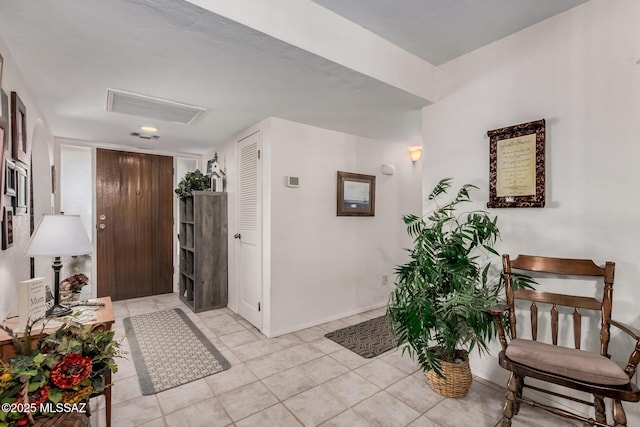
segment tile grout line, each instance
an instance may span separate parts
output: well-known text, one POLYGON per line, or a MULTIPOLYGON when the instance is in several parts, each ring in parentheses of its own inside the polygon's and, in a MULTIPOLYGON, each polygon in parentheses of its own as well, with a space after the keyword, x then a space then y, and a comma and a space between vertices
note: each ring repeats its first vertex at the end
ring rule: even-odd
MULTIPOLYGON (((244 330, 217 335, 217 332, 212 330, 200 319, 197 325, 201 330, 205 328, 211 332, 211 335, 206 334, 209 340, 216 338, 221 345, 216 346, 221 350, 223 346, 237 361, 232 367, 243 367, 248 370, 251 374, 257 377, 253 371, 247 367, 246 363, 251 361, 270 356, 279 352, 284 352, 279 357, 284 357, 292 364, 292 366, 264 377, 251 382, 240 387, 258 382, 275 398, 276 402, 238 420, 233 420, 222 403, 219 398, 224 393, 233 391, 235 388, 224 392, 220 394, 216 394, 211 385, 206 380, 207 377, 202 377, 216 402, 223 410, 225 414, 234 426, 239 422, 276 406, 282 404, 286 410, 297 422, 303 423, 290 408, 286 405, 285 401, 316 387, 320 387, 334 398, 344 404, 335 394, 323 387, 328 382, 343 375, 353 372, 368 383, 373 384, 378 390, 371 396, 374 396, 383 391, 415 411, 419 416, 415 419, 411 420, 408 424, 423 416, 427 416, 429 412, 441 404, 447 398, 444 398, 431 407, 423 412, 417 411, 405 401, 389 392, 388 389, 407 378, 414 377, 419 368, 410 373, 398 368, 402 373, 402 377, 394 381, 383 388, 372 382, 362 374, 355 371, 365 366, 378 360, 393 367, 396 367, 388 361, 384 359, 384 354, 375 357, 367 361, 363 364, 352 368, 348 366, 347 362, 342 362, 334 356, 340 349, 331 351, 326 353, 312 344, 313 341, 320 341, 322 337, 315 338, 307 341, 299 335, 294 332, 293 336, 299 341, 292 344, 287 341, 273 345, 266 353, 256 357, 252 357, 246 360, 242 360, 238 357, 237 348, 243 345, 248 345, 261 341, 260 337, 254 341, 231 348, 224 343, 220 338, 224 336, 246 331, 253 332, 252 330, 238 320, 230 316, 234 321, 244 328, 244 330), (317 384, 309 389, 301 391, 282 400, 263 382, 266 379, 291 369, 297 368, 306 363, 322 358, 324 356, 328 356, 330 360, 335 362, 344 367, 346 371, 317 384), (317 357, 298 363, 286 358, 284 353, 304 344, 309 345, 317 351, 317 357)), ((364 401, 372 397, 369 396, 349 406, 321 423, 325 423, 345 413, 364 401)), ((167 415, 161 406, 158 395, 156 393, 156 403, 160 411, 163 424, 168 426, 167 415)), ((465 406, 477 410, 471 403, 463 402, 465 406)), ((132 398, 124 401, 118 404, 136 399, 132 398)), ((170 413, 172 414, 180 410, 179 409, 170 413)), ((199 402, 208 400, 209 399, 203 399, 199 402)), ((303 368, 303 373, 308 376, 304 370, 303 368)), ((131 378, 127 377, 122 379, 131 378)))

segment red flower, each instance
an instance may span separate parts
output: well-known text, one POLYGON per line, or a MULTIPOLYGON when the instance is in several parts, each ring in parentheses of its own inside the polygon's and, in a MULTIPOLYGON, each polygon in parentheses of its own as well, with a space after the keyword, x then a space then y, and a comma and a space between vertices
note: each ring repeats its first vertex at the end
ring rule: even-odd
POLYGON ((24 417, 16 422, 16 426, 24 426, 28 424, 29 423, 29 419, 28 417, 24 417))
POLYGON ((34 404, 38 406, 38 408, 41 403, 43 403, 47 400, 50 387, 49 385, 45 385, 45 386, 28 395, 28 399, 30 404, 34 404))
POLYGON ((66 354, 55 366, 51 371, 50 377, 53 384, 61 388, 70 388, 75 386, 88 377, 92 371, 92 367, 91 358, 82 356, 81 354, 66 354))

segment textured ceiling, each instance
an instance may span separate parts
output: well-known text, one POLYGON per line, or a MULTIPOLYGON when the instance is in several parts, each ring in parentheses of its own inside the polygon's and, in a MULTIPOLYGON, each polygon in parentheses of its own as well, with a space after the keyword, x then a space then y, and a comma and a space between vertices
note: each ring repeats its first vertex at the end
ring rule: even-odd
POLYGON ((434 65, 440 65, 448 61, 578 5, 589 0, 394 0, 312 0, 317 3, 377 34, 408 51, 413 53, 434 65))
MULTIPOLYGON (((424 99, 181 0, 52 0, 28 1, 0 0, 0 32, 54 135, 59 137, 199 154, 224 141, 236 133, 270 116, 274 116, 375 139, 401 139, 420 134, 420 109, 429 102, 424 99), (192 125, 157 121, 105 111, 108 87, 207 108, 207 112, 192 125), (158 127, 160 139, 146 142, 128 135, 144 123, 158 127)), ((318 0, 319 4, 338 9, 342 2, 352 8, 339 12, 365 27, 376 13, 385 15, 384 24, 374 31, 394 41, 390 31, 400 38, 396 43, 409 50, 400 39, 413 39, 415 27, 422 21, 428 27, 438 21, 443 33, 427 43, 441 60, 461 53, 451 45, 463 43, 463 50, 505 35, 531 23, 499 19, 487 20, 494 15, 489 12, 477 17, 476 27, 499 27, 480 41, 470 25, 478 9, 470 6, 474 1, 419 1, 393 2, 378 0, 352 0, 348 2, 318 0), (425 15, 425 4, 436 4, 440 7, 425 15), (449 3, 458 5, 460 9, 443 6, 449 3)), ((550 14, 559 9, 551 4, 562 3, 566 8, 580 1, 525 0, 482 0, 494 7, 516 4, 515 10, 526 14, 542 3, 550 14)))

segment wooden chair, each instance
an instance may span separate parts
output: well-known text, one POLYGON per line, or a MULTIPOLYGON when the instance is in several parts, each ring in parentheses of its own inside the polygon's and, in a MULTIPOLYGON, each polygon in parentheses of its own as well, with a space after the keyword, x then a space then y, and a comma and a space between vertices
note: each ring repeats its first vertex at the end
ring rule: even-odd
POLYGON ((611 319, 613 282, 615 264, 608 261, 604 267, 599 267, 591 260, 555 258, 521 255, 511 261, 509 255, 502 255, 505 282, 506 304, 491 310, 496 319, 502 350, 499 355, 499 365, 511 372, 508 382, 501 426, 510 426, 512 417, 518 413, 521 401, 561 416, 582 421, 594 426, 607 426, 604 398, 613 399, 612 412, 614 427, 627 426, 627 420, 621 401, 636 402, 640 400, 640 390, 631 381, 640 358, 640 331, 624 324, 611 319), (527 272, 537 272, 550 273, 568 278, 572 276, 596 276, 604 281, 601 300, 595 298, 546 292, 528 289, 514 289, 514 279, 512 269, 527 272), (524 387, 591 406, 595 408, 595 418, 587 418, 566 410, 537 402, 523 395, 524 387), (634 338, 636 342, 625 368, 621 367, 611 360, 608 351, 610 336, 610 326, 615 326, 634 338), (594 310, 600 312, 599 353, 580 350, 582 314, 579 310, 594 310), (558 346, 559 316, 558 306, 572 307, 573 339, 574 348, 558 346), (516 325, 515 299, 530 301, 531 339, 517 338, 516 325), (593 402, 538 387, 525 383, 525 378, 532 378, 594 395, 593 402), (551 344, 538 342, 538 306, 541 302, 550 305, 551 344))

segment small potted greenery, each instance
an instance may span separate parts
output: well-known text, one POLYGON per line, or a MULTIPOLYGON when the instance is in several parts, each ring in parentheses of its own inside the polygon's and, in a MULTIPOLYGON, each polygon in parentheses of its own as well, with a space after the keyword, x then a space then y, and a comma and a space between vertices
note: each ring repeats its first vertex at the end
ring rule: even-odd
POLYGON ((403 345, 412 357, 416 356, 431 386, 435 391, 448 397, 463 397, 471 386, 471 373, 468 361, 468 353, 476 347, 481 354, 488 351, 488 343, 496 334, 495 322, 487 310, 499 302, 499 295, 502 285, 499 275, 494 279, 490 278, 491 255, 499 255, 493 247, 499 237, 497 218, 482 210, 459 212, 461 205, 471 202, 469 191, 478 188, 469 184, 463 185, 452 200, 441 205, 440 199, 451 188, 451 178, 445 178, 436 185, 427 199, 436 207, 424 217, 409 215, 403 217, 408 233, 414 240, 414 247, 409 250, 410 261, 396 268, 396 287, 390 297, 387 314, 399 346, 403 345))
POLYGON ((209 177, 205 175, 198 169, 194 170, 196 171, 186 173, 182 180, 179 182, 178 187, 174 190, 179 199, 184 199, 193 195, 193 190, 207 190, 211 188, 211 182, 209 177))
POLYGON ((31 329, 37 321, 28 323, 23 334, 18 334, 4 326, 0 327, 12 337, 16 355, 5 362, 0 361, 0 401, 3 405, 3 409, 0 413, 0 427, 9 427, 26 425, 34 422, 34 418, 57 417, 56 422, 46 423, 53 425, 62 425, 65 417, 88 412, 88 399, 101 393, 109 386, 106 382, 107 376, 117 371, 116 358, 123 357, 120 347, 120 341, 114 340, 114 331, 104 329, 103 325, 82 325, 66 320, 60 328, 44 337, 34 346, 31 340, 31 329))

